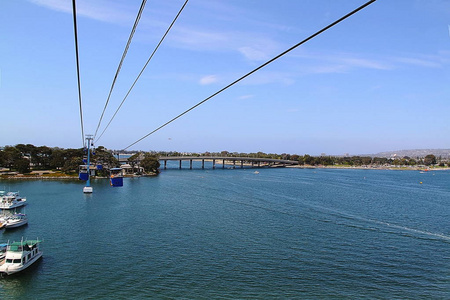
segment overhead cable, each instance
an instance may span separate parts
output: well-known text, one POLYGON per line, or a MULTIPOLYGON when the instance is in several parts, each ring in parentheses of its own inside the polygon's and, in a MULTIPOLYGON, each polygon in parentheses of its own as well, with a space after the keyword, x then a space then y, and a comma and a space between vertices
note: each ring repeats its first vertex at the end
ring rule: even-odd
POLYGON ((96 136, 106 109, 110 99, 113 89, 119 73, 124 60, 131 42, 140 19, 147 0, 143 0, 142 2, 134 24, 128 40, 121 59, 112 82, 108 96, 100 118, 94 135, 94 140, 96 136))
POLYGON ((130 88, 119 106, 114 114, 101 134, 97 139, 96 142, 101 138, 113 120, 125 101, 133 88, 154 55, 171 29, 183 10, 188 2, 188 0, 186 0, 174 19, 159 42, 142 69, 130 88))
POLYGON ((364 4, 349 13, 325 27, 303 40, 285 51, 256 68, 238 79, 234 81, 200 102, 185 111, 162 125, 157 128, 123 149, 126 150, 164 127, 197 107, 206 102, 220 93, 254 73, 259 70, 281 57, 303 44, 327 30, 337 24, 359 11, 376 1, 377 0, 370 0, 364 4))
POLYGON ((84 130, 83 122, 82 103, 81 91, 80 74, 79 62, 78 47, 77 33, 76 12, 76 5, 75 0, 72 0, 73 12, 74 33, 75 43, 76 61, 77 71, 78 91, 79 107, 81 126, 81 131, 82 137, 83 147, 85 147, 84 130))

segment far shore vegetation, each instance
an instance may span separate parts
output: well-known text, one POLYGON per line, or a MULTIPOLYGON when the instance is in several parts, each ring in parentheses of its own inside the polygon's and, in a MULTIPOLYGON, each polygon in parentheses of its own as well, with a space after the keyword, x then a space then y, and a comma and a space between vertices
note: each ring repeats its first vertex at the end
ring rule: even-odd
MULTIPOLYGON (((0 170, 1 178, 7 178, 13 176, 22 175, 26 177, 33 177, 38 176, 52 178, 76 178, 78 175, 79 165, 86 165, 87 150, 82 148, 76 149, 51 148, 46 146, 36 146, 29 144, 19 144, 14 146, 6 146, 0 148, 0 170)), ((154 175, 158 174, 160 165, 158 159, 154 154, 141 152, 128 158, 128 162, 133 174, 140 175, 154 175)), ((91 164, 102 167, 96 170, 96 175, 102 177, 109 177, 109 168, 120 167, 118 159, 114 156, 112 151, 100 146, 92 150, 90 157, 91 164)))
MULTIPOLYGON (((133 175, 158 175, 160 166, 159 157, 175 156, 216 157, 235 157, 264 158, 288 160, 297 162, 299 167, 367 168, 428 169, 441 169, 450 167, 450 159, 438 157, 433 154, 429 154, 423 157, 382 157, 360 156, 334 156, 324 155, 318 156, 290 154, 269 154, 261 152, 253 153, 243 153, 223 151, 219 152, 191 153, 156 151, 148 152, 138 152, 126 153, 128 157, 127 161, 128 167, 133 175)), ((18 145, 0 147, 0 178, 7 178, 13 176, 59 178, 76 178, 78 174, 78 169, 80 165, 86 164, 87 150, 82 148, 76 149, 65 149, 56 147, 36 146, 29 144, 16 144, 18 145)), ((109 168, 120 166, 116 151, 107 149, 100 145, 92 151, 91 164, 103 166, 97 172, 97 176, 107 177, 109 168)))

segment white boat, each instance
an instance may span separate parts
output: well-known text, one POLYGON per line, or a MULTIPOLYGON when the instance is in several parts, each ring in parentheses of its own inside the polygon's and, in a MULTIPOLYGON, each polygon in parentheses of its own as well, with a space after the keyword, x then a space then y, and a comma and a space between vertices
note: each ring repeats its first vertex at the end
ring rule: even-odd
POLYGON ((0 214, 0 229, 1 229, 5 228, 5 226, 7 219, 11 217, 12 215, 12 213, 11 212, 6 210, 2 210, 0 214))
POLYGON ((26 205, 26 198, 21 197, 19 196, 19 192, 9 192, 1 196, 0 203, 0 209, 12 209, 20 207, 26 205))
POLYGON ((27 224, 28 223, 28 219, 26 214, 20 213, 16 213, 8 217, 6 217, 2 223, 3 225, 6 229, 10 228, 14 228, 22 226, 27 224))
POLYGON ((14 242, 7 245, 5 261, 0 267, 0 273, 3 274, 10 275, 22 271, 27 268, 35 262, 42 257, 43 252, 42 252, 39 247, 41 240, 31 240, 23 241, 18 242, 14 242))

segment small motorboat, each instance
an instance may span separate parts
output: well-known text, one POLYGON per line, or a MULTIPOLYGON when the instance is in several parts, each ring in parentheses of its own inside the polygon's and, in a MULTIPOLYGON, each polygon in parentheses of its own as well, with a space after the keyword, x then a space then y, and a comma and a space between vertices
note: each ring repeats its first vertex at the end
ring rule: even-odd
POLYGON ((5 218, 3 224, 6 229, 10 228, 14 228, 22 226, 27 224, 28 223, 28 219, 26 214, 20 213, 17 213, 5 218))
POLYGON ((0 209, 12 209, 20 207, 26 205, 26 198, 21 197, 18 192, 9 192, 1 196, 0 203, 0 209))
POLYGON ((5 261, 0 267, 0 273, 3 274, 10 275, 24 270, 30 266, 42 257, 43 252, 40 250, 39 246, 41 242, 40 240, 29 240, 25 241, 21 240, 23 241, 17 242, 9 243, 6 248, 5 261))

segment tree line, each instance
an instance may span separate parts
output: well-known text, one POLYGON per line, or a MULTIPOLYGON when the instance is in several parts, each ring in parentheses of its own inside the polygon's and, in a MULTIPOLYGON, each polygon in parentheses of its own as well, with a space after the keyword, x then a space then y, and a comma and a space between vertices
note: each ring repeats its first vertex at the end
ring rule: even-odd
POLYGON ((358 156, 330 156, 324 155, 316 156, 312 156, 308 154, 301 155, 293 154, 279 154, 259 152, 253 153, 244 153, 224 151, 219 152, 187 153, 172 151, 161 151, 159 152, 152 152, 158 156, 181 156, 185 155, 194 156, 206 156, 229 157, 240 157, 263 158, 288 160, 297 161, 300 165, 319 166, 331 166, 335 165, 348 166, 402 166, 413 166, 422 165, 427 166, 438 165, 442 167, 449 166, 450 162, 432 154, 427 155, 424 157, 418 157, 412 158, 407 156, 403 157, 388 158, 384 157, 358 156))
MULTIPOLYGON (((318 156, 290 154, 278 154, 258 152, 254 153, 243 153, 224 151, 219 152, 187 153, 172 151, 151 151, 147 152, 138 152, 128 158, 128 162, 133 168, 138 165, 144 168, 146 172, 158 173, 160 165, 158 157, 163 156, 181 156, 185 155, 196 156, 246 157, 279 159, 297 161, 300 165, 315 166, 387 166, 414 166, 419 165, 430 166, 434 165, 445 166, 449 166, 450 162, 431 154, 421 157, 412 158, 407 156, 391 158, 364 156, 328 156, 324 155, 318 156)), ((86 164, 87 150, 82 148, 76 149, 66 149, 55 147, 39 146, 35 146, 31 144, 18 144, 14 146, 6 146, 0 149, 0 167, 7 168, 22 173, 28 173, 32 170, 58 170, 67 174, 77 172, 79 165, 86 164)), ((106 175, 107 169, 120 166, 119 161, 114 155, 115 151, 109 150, 101 145, 93 150, 91 157, 91 162, 105 167, 103 171, 99 170, 100 175, 106 175)))
MULTIPOLYGON (((87 149, 82 148, 76 149, 66 149, 55 147, 39 146, 35 146, 31 144, 18 144, 14 146, 6 146, 0 149, 0 167, 6 168, 21 173, 28 173, 32 170, 58 170, 67 174, 77 172, 80 165, 86 164, 87 154, 87 149)), ((90 159, 91 163, 103 166, 102 170, 98 170, 98 175, 106 176, 107 169, 120 166, 118 159, 113 155, 113 151, 109 150, 102 146, 100 146, 92 150, 90 159)), ((144 158, 140 164, 148 172, 157 172, 159 165, 158 158, 149 153, 144 153, 144 158)))

